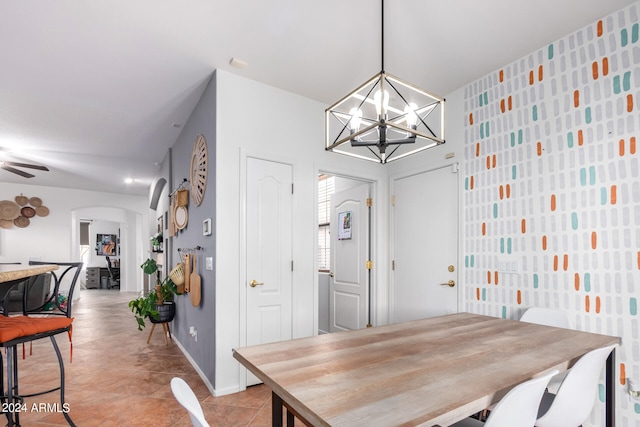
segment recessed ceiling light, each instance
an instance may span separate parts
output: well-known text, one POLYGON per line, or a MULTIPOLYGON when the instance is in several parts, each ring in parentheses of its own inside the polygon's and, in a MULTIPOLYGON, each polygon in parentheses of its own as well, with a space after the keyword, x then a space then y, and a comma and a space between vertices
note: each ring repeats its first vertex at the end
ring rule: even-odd
POLYGON ((131 178, 125 178, 124 181, 125 184, 131 184, 135 181, 131 178))
POLYGON ((230 65, 237 68, 245 68, 248 64, 248 63, 244 61, 234 57, 232 57, 229 62, 230 65))

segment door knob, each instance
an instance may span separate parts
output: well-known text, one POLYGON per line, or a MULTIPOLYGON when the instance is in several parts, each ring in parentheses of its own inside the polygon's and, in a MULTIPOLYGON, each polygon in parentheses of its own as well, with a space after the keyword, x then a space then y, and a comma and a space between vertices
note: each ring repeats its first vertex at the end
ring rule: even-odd
POLYGON ((450 280, 446 283, 442 283, 441 285, 444 286, 454 287, 455 286, 455 282, 454 280, 450 280))
POLYGON ((258 282, 255 280, 251 280, 250 285, 251 287, 255 287, 259 285, 263 285, 265 283, 259 282, 258 282))

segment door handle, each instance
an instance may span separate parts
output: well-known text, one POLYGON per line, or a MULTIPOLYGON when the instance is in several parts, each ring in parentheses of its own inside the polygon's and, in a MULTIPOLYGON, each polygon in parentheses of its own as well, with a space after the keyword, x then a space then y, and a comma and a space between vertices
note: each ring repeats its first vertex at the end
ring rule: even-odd
POLYGON ((260 282, 255 281, 257 280, 251 280, 250 285, 251 287, 255 287, 260 285, 264 285, 264 283, 260 282))
POLYGON ((455 282, 454 280, 450 280, 446 283, 442 283, 441 285, 444 286, 454 287, 455 286, 455 282))

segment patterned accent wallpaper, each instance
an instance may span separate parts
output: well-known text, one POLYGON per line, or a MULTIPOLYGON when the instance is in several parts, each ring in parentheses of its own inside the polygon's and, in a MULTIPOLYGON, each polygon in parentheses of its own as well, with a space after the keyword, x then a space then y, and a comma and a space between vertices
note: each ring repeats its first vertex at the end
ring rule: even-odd
MULTIPOLYGON (((471 312, 516 319, 531 305, 568 310, 577 329, 623 337, 617 353, 617 425, 640 427, 640 400, 633 400, 625 393, 627 378, 640 385, 640 319, 638 311, 640 291, 640 50, 638 14, 640 6, 637 2, 488 75, 465 88, 464 251, 465 309, 471 312)), ((603 426, 604 389, 601 383, 599 405, 586 425, 603 426)))

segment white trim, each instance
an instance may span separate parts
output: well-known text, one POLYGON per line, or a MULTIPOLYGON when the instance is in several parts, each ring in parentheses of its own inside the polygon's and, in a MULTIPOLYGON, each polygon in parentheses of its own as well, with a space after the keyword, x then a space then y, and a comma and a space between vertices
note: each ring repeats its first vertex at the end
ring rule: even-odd
MULTIPOLYGON (((239 166, 239 212, 240 216, 239 229, 239 251, 238 255, 239 263, 239 268, 238 275, 239 281, 239 317, 238 321, 239 325, 239 347, 245 347, 247 342, 246 331, 246 301, 247 295, 246 290, 246 286, 240 286, 240 283, 247 283, 246 270, 246 256, 247 252, 246 239, 246 222, 247 218, 246 203, 246 165, 248 155, 244 149, 240 147, 239 166)), ((246 390, 247 376, 247 369, 241 365, 239 372, 238 387, 240 391, 246 390)))
POLYGON ((216 391, 203 371, 199 367, 198 365, 182 345, 179 340, 176 339, 175 335, 171 334, 171 339, 177 346, 198 374, 208 389, 212 396, 216 397, 241 391, 236 388, 230 388, 223 391, 225 392, 216 391))

